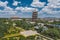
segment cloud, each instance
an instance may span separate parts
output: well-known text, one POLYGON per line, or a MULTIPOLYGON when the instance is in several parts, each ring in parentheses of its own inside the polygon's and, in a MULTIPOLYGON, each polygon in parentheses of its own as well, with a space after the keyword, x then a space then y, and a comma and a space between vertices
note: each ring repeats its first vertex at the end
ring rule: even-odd
POLYGON ((3 7, 1 6, 6 7, 8 3, 7 1, 3 2, 0 1, 0 7, 3 7))
POLYGON ((13 5, 15 6, 19 5, 17 4, 22 2, 20 2, 14 1, 13 5))
POLYGON ((16 14, 16 11, 12 10, 14 9, 7 6, 8 2, 6 1, 4 2, 0 1, 0 6, 5 8, 2 10, 0 10, 0 15, 4 17, 4 16, 8 16, 11 15, 9 16, 14 15, 16 14))
MULTIPOLYGON (((31 12, 35 10, 35 8, 25 7, 18 7, 14 10, 20 10, 22 12, 31 12)), ((37 9, 36 9, 37 11, 39 10, 37 9)))
POLYGON ((48 0, 48 2, 53 3, 55 3, 60 2, 60 0, 48 0))
POLYGON ((60 0, 48 0, 49 4, 48 2, 47 6, 46 6, 38 13, 45 13, 52 14, 56 14, 60 13, 60 0))
MULTIPOLYGON (((13 16, 17 14, 18 16, 20 15, 21 17, 25 17, 26 16, 27 17, 26 15, 24 16, 23 13, 25 13, 25 12, 31 12, 35 10, 35 8, 31 8, 31 7, 17 7, 16 9, 11 8, 9 6, 7 6, 8 3, 5 4, 2 4, 3 6, 2 7, 4 7, 4 9, 3 10, 0 10, 0 17, 10 17, 13 16), (4 7, 4 5, 6 6, 4 7), (18 11, 19 11, 19 12, 18 11), (21 12, 20 12, 21 11, 21 12), (17 13, 18 13, 18 14, 17 13), (19 14, 19 15, 18 14, 19 14), (22 16, 21 16, 22 15, 22 16)), ((1 2, 1 3, 5 3, 5 2, 1 2)))
POLYGON ((31 18, 32 16, 32 12, 34 11, 38 11, 38 9, 29 7, 18 7, 14 10, 19 11, 20 14, 18 15, 22 18, 31 18))
POLYGON ((44 7, 45 3, 46 2, 39 2, 39 0, 33 0, 32 4, 30 5, 34 7, 38 7, 41 8, 39 7, 44 7))

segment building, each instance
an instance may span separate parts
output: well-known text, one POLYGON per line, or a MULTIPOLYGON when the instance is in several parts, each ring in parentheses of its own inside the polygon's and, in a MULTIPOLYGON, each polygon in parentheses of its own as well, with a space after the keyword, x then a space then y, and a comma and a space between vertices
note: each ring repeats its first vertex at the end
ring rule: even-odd
POLYGON ((20 17, 14 16, 10 18, 13 20, 11 21, 18 20, 23 20, 19 18, 20 17))
MULTIPOLYGON (((32 14, 32 18, 25 18, 27 22, 28 21, 36 22, 38 18, 37 19, 38 13, 39 12, 35 9, 32 14)), ((12 21, 16 20, 20 20, 24 19, 17 16, 13 16, 12 18, 11 16, 12 21)))
POLYGON ((32 21, 35 22, 37 21, 37 17, 38 13, 37 10, 34 10, 33 14, 32 15, 32 21))

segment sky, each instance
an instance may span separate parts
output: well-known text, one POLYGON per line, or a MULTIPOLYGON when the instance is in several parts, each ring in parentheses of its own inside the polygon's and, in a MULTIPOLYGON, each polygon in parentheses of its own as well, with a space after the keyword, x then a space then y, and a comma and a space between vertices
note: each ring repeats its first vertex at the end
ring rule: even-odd
POLYGON ((51 17, 53 17, 60 18, 60 0, 0 0, 0 18, 8 18, 16 16, 22 18, 31 18, 32 16, 32 14, 34 10, 38 11, 38 18, 51 17))

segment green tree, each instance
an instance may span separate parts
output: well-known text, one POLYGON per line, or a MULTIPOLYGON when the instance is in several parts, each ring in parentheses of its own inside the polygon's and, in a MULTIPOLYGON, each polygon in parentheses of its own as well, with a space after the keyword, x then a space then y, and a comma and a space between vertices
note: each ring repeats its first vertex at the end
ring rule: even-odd
POLYGON ((50 37, 55 39, 56 38, 60 38, 59 34, 60 36, 60 34, 58 30, 54 28, 52 29, 48 29, 48 30, 44 32, 44 34, 50 37))

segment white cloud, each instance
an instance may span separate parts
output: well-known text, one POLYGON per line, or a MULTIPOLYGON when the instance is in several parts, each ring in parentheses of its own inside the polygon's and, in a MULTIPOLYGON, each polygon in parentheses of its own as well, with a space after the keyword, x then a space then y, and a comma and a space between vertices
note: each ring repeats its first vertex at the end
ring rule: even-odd
POLYGON ((12 11, 13 9, 9 7, 5 7, 4 11, 5 10, 8 11, 12 11))
POLYGON ((5 10, 0 10, 0 13, 3 13, 5 15, 10 14, 8 15, 13 15, 11 14, 15 15, 16 13, 16 11, 12 10, 14 9, 7 6, 8 2, 6 1, 4 2, 0 1, 0 6, 5 8, 3 9, 5 10))
POLYGON ((17 4, 22 2, 20 2, 14 1, 13 5, 15 6, 19 5, 17 4))
POLYGON ((31 15, 26 14, 34 11, 36 11, 34 10, 38 11, 38 9, 29 7, 18 7, 14 10, 20 11, 20 17, 25 18, 31 18, 31 15), (25 15, 23 14, 26 13, 25 15))
MULTIPOLYGON (((35 8, 23 7, 18 7, 14 10, 20 10, 22 12, 31 12, 35 10, 35 9, 35 8)), ((37 9, 36 9, 37 12, 39 10, 37 9)))
POLYGON ((46 6, 38 13, 44 13, 45 12, 49 14, 55 14, 60 13, 60 10, 58 12, 57 10, 60 9, 60 5, 60 0, 48 0, 49 4, 48 2, 48 6, 46 6), (57 9, 57 8, 58 8, 59 9, 57 9), (54 9, 54 10, 53 11, 53 9, 54 9))
POLYGON ((60 0, 48 0, 48 2, 52 3, 56 3, 60 1, 60 0))
POLYGON ((0 1, 0 6, 6 7, 8 3, 7 1, 3 2, 0 1))
POLYGON ((41 8, 39 7, 44 7, 45 3, 46 2, 39 2, 39 0, 33 0, 32 4, 30 5, 34 7, 38 7, 41 8))

